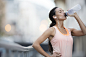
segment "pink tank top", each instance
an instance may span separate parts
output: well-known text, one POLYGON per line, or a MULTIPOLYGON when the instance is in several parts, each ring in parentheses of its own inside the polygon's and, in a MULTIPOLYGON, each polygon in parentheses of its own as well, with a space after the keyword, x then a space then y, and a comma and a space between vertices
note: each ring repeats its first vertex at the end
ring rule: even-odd
POLYGON ((73 42, 73 38, 72 38, 70 30, 64 27, 66 30, 67 34, 65 34, 61 33, 59 29, 55 26, 52 27, 54 27, 56 31, 55 36, 51 39, 51 43, 53 48, 53 55, 55 52, 59 52, 63 55, 60 57, 72 57, 72 50, 73 42))

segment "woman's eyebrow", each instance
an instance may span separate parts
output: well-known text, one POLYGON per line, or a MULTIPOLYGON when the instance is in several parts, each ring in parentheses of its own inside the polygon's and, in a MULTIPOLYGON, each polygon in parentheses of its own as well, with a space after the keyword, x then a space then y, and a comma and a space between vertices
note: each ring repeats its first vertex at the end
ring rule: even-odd
POLYGON ((57 11, 60 12, 62 10, 57 11))
POLYGON ((59 11, 61 11, 60 9, 59 11))
POLYGON ((58 10, 61 11, 65 11, 63 10, 58 10))

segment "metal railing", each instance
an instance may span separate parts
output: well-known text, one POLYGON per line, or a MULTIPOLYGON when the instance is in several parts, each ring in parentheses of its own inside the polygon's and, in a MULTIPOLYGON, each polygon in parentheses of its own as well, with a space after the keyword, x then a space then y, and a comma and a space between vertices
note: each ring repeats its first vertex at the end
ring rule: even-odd
POLYGON ((33 57, 33 52, 34 48, 31 46, 25 47, 20 45, 16 43, 10 42, 4 42, 0 41, 0 51, 1 57, 33 57))

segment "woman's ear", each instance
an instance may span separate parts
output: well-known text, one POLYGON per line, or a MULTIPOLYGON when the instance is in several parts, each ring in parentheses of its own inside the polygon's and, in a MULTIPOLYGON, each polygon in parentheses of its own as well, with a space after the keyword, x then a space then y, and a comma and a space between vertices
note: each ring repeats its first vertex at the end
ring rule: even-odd
POLYGON ((52 17, 55 19, 57 19, 57 17, 55 16, 52 17))

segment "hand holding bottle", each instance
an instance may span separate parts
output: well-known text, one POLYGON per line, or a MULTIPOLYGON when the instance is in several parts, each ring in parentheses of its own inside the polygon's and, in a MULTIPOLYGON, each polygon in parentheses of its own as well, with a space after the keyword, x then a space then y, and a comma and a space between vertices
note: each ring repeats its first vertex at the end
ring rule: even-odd
POLYGON ((71 15, 67 13, 67 15, 71 17, 74 17, 78 14, 76 12, 71 15))
POLYGON ((78 4, 76 5, 70 9, 65 13, 65 16, 67 16, 69 15, 67 14, 72 15, 76 12, 81 9, 81 6, 78 4))

